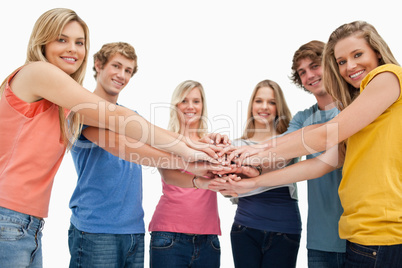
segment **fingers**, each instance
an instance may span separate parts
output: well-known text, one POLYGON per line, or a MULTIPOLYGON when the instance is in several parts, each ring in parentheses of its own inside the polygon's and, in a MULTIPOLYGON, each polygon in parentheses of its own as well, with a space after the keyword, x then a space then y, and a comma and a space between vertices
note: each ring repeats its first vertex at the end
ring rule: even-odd
POLYGON ((219 145, 230 145, 231 143, 231 142, 228 136, 217 133, 209 133, 206 135, 201 139, 198 141, 205 143, 219 145))
MULTIPOLYGON (((207 154, 202 152, 199 152, 194 155, 194 158, 187 160, 190 162, 203 161, 207 161, 214 164, 220 164, 220 161, 217 159, 207 154)), ((213 152, 212 150, 213 154, 217 155, 213 152)))
POLYGON ((239 173, 240 171, 239 172, 240 168, 235 165, 230 165, 228 166, 222 166, 222 169, 220 170, 212 170, 212 174, 213 173, 217 175, 225 175, 231 173, 239 173))
POLYGON ((218 155, 221 156, 226 155, 239 148, 239 147, 231 145, 229 145, 224 147, 219 151, 218 155))
POLYGON ((227 146, 231 144, 231 142, 228 136, 226 135, 220 135, 219 133, 219 141, 217 138, 216 143, 217 144, 222 144, 227 146))
POLYGON ((255 177, 259 176, 259 171, 253 166, 243 166, 241 167, 242 171, 241 173, 248 177, 255 177))
POLYGON ((255 166, 264 164, 263 163, 263 159, 258 155, 252 155, 254 156, 249 156, 243 159, 241 163, 244 165, 255 166))
POLYGON ((197 141, 208 144, 212 144, 215 142, 207 135, 202 138, 197 141))

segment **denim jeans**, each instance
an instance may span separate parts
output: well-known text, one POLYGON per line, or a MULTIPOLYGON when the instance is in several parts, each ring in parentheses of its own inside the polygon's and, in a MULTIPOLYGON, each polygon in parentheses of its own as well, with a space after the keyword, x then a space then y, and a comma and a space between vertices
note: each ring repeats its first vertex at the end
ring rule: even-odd
POLYGON ((232 250, 234 262, 236 268, 281 267, 279 268, 296 267, 296 263, 299 247, 301 235, 299 234, 289 234, 277 232, 272 232, 250 228, 236 223, 232 224, 231 236, 232 250))
POLYGON ((31 268, 42 267, 42 245, 41 240, 44 221, 35 217, 4 208, 0 206, 0 267, 29 267, 31 268))
POLYGON ((308 267, 311 268, 343 268, 345 263, 345 261, 346 253, 332 252, 321 251, 319 250, 308 249, 308 267))
POLYGON ((398 268, 402 267, 402 245, 382 246, 365 246, 354 243, 347 241, 345 268, 398 268))
POLYGON ((193 235, 180 233, 166 232, 151 232, 150 253, 150 267, 154 268, 169 267, 179 268, 183 267, 204 268, 206 267, 211 268, 220 267, 220 243, 217 235, 193 235))
POLYGON ((68 234, 68 241, 71 258, 69 267, 91 268, 95 267, 100 268, 104 267, 105 268, 121 268, 125 267, 142 268, 144 267, 144 234, 107 234, 89 233, 80 231, 71 224, 68 234))

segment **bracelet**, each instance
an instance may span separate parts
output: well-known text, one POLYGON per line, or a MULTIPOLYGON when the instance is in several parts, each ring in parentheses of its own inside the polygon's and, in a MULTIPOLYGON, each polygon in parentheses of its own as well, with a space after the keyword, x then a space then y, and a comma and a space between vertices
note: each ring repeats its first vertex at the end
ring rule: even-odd
POLYGON ((260 176, 262 173, 262 169, 261 165, 257 165, 259 166, 254 166, 258 171, 260 176))
POLYGON ((194 176, 192 180, 193 188, 198 189, 200 188, 196 185, 195 181, 197 178, 197 176, 194 176))

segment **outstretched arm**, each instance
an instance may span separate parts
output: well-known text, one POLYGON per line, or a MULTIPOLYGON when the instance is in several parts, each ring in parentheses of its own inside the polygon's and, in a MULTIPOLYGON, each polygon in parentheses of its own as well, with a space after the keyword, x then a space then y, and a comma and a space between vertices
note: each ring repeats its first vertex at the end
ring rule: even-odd
POLYGON ((389 72, 385 72, 379 74, 373 78, 360 95, 347 107, 333 119, 319 127, 309 131, 302 130, 285 143, 260 153, 247 159, 243 163, 255 162, 263 164, 271 162, 277 157, 287 159, 323 151, 333 147, 359 131, 371 123, 399 98, 400 90, 399 82, 396 76, 389 72))
MULTIPOLYGON (((229 146, 220 151, 218 154, 220 156, 227 153, 227 162, 234 161, 237 163, 242 163, 246 158, 257 154, 274 147, 279 146, 287 142, 301 134, 302 129, 298 129, 298 130, 290 133, 273 138, 257 144, 249 145, 245 145, 237 147, 232 146, 232 147, 229 146)), ((324 124, 315 124, 305 127, 303 131, 306 132, 319 127, 324 124)))
POLYGON ((83 115, 86 120, 86 124, 94 124, 99 127, 109 129, 162 150, 174 153, 189 161, 204 160, 213 161, 210 156, 217 157, 214 150, 210 149, 210 146, 205 144, 203 147, 197 145, 197 150, 189 148, 186 144, 175 137, 168 131, 153 125, 136 113, 126 108, 112 104, 85 89, 59 68, 49 63, 43 62, 35 62, 29 64, 22 68, 14 78, 12 87, 17 96, 23 96, 23 99, 35 100, 44 98, 60 106, 83 115), (200 150, 207 152, 209 156, 200 150))
POLYGON ((266 173, 254 178, 247 179, 243 179, 239 181, 235 181, 229 178, 227 181, 222 181, 222 179, 218 179, 211 182, 209 188, 214 191, 231 190, 239 194, 243 194, 261 187, 270 187, 287 184, 320 177, 329 172, 342 166, 343 162, 343 155, 338 154, 338 144, 335 147, 331 148, 324 153, 314 158, 310 159, 285 167, 285 168, 266 173))
POLYGON ((166 183, 172 185, 184 188, 196 188, 201 189, 208 190, 209 183, 212 181, 212 177, 211 179, 212 174, 207 174, 207 173, 203 176, 198 176, 181 170, 163 169, 160 168, 158 169, 162 177, 166 183))
MULTIPOLYGON (((209 171, 222 171, 223 167, 206 162, 198 163, 200 162, 188 162, 177 156, 167 152, 159 150, 148 145, 106 129, 101 129, 94 127, 88 127, 83 130, 82 134, 90 141, 99 146, 110 153, 127 161, 133 162, 142 165, 156 167, 166 169, 178 169, 187 170, 199 176, 204 176, 209 171)), ((80 146, 78 141, 75 146, 80 146)))

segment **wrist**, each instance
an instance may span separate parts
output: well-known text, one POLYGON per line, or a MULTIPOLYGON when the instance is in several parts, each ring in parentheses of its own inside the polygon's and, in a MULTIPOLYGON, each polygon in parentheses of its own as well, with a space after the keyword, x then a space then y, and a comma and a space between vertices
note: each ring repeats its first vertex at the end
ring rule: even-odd
POLYGON ((178 165, 179 169, 180 169, 187 172, 192 174, 195 175, 196 168, 193 162, 188 162, 184 160, 184 159, 180 157, 177 161, 178 161, 178 165))
POLYGON ((192 180, 192 182, 193 188, 198 189, 199 189, 198 185, 196 183, 196 179, 199 177, 195 176, 194 176, 192 180))
POLYGON ((258 176, 260 176, 262 173, 262 169, 261 165, 256 165, 258 166, 252 166, 259 172, 258 176))
POLYGON ((250 179, 253 181, 254 187, 255 188, 263 187, 260 185, 262 182, 261 178, 262 177, 258 176, 250 179))

